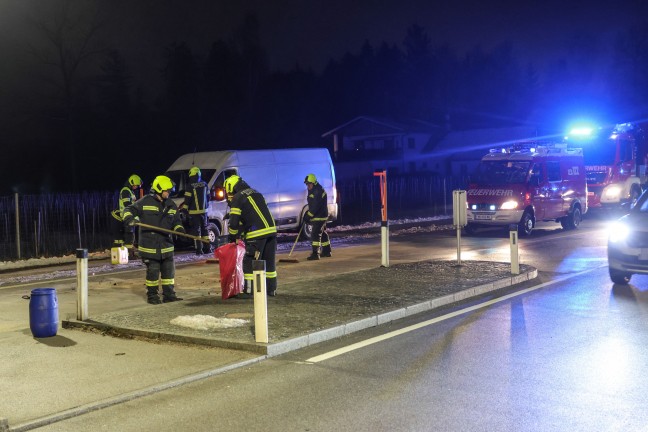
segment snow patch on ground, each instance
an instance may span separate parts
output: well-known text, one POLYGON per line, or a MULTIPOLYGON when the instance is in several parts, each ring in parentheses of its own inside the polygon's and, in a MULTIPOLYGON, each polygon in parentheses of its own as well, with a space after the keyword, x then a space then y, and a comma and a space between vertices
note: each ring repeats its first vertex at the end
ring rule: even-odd
POLYGON ((182 316, 178 316, 169 322, 174 325, 201 330, 205 330, 226 328, 241 327, 250 322, 248 320, 233 318, 218 318, 208 315, 186 315, 182 316))

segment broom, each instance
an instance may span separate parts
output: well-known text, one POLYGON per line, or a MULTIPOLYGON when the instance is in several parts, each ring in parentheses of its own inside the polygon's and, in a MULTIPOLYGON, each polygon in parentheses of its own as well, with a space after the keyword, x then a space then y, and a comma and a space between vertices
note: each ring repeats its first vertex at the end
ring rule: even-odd
POLYGON ((299 238, 304 226, 304 224, 302 223, 299 231, 295 241, 293 245, 287 258, 283 258, 279 260, 279 262, 292 263, 299 263, 299 260, 295 258, 291 258, 292 253, 299 239, 299 238))

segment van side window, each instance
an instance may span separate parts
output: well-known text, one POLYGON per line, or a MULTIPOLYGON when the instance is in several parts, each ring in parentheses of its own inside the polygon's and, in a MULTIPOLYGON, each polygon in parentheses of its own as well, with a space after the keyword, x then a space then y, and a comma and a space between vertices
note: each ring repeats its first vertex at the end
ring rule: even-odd
POLYGON ((560 166, 559 162, 555 161, 548 161, 546 162, 547 172, 547 180, 550 182, 560 181, 561 179, 560 166))
POLYGON ((224 184, 225 179, 231 176, 237 174, 237 171, 233 169, 229 169, 222 171, 215 180, 214 185, 213 183, 212 189, 219 187, 222 188, 224 184))

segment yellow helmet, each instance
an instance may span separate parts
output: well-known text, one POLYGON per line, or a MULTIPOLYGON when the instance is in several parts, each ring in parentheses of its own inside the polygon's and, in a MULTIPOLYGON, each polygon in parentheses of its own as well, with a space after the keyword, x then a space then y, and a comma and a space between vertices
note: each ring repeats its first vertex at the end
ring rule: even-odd
POLYGON ((160 194, 164 191, 172 191, 176 188, 173 182, 169 177, 161 175, 162 176, 157 176, 154 180, 152 184, 152 189, 156 192, 160 194))
POLYGON ((228 194, 234 194, 234 188, 236 185, 241 179, 238 175, 232 175, 226 179, 224 183, 225 192, 228 194))
POLYGON ((189 171, 189 176, 191 177, 196 176, 200 177, 201 175, 201 171, 199 167, 195 166, 193 166, 189 171))
POLYGON ((316 176, 312 173, 307 175, 304 181, 304 183, 311 183, 316 184, 317 182, 316 176))
POLYGON ((129 177, 128 182, 131 186, 136 186, 141 187, 143 183, 141 179, 138 175, 134 174, 129 177))

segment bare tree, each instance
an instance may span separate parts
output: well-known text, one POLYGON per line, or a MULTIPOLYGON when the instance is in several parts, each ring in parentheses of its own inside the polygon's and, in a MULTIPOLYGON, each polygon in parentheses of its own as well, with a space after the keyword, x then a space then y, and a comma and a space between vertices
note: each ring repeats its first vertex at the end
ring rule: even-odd
POLYGON ((44 11, 48 18, 31 18, 30 22, 39 32, 45 44, 31 46, 30 51, 44 67, 39 74, 43 81, 54 89, 53 99, 58 107, 53 110, 55 117, 63 118, 65 135, 62 140, 67 150, 67 167, 66 172, 72 188, 77 190, 77 155, 80 144, 79 132, 80 126, 80 115, 86 94, 87 82, 88 72, 98 66, 98 59, 106 50, 98 42, 98 34, 102 26, 99 10, 94 2, 74 2, 70 0, 59 0, 49 4, 54 10, 44 11))

